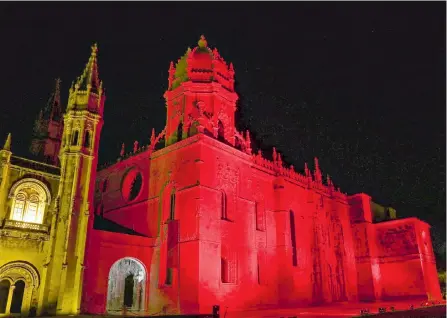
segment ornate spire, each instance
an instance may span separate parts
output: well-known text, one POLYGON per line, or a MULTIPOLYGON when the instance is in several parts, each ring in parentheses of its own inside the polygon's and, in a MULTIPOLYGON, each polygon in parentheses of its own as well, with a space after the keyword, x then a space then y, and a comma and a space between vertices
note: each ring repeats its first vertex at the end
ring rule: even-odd
POLYGON ((8 135, 4 144, 3 149, 4 150, 11 151, 11 133, 8 133, 8 135))
POLYGON ((135 154, 138 150, 138 143, 139 145, 138 141, 134 141, 133 153, 134 152, 135 154))
POLYGON ((51 113, 50 118, 51 120, 60 121, 62 117, 62 112, 60 100, 60 88, 61 80, 62 79, 58 78, 55 81, 55 89, 49 101, 50 104, 51 102, 51 113))
POLYGON ((77 80, 75 84, 75 89, 80 90, 90 90, 96 93, 102 90, 102 83, 99 78, 99 73, 97 63, 97 56, 98 48, 96 43, 94 43, 91 48, 91 53, 90 57, 82 74, 77 80))

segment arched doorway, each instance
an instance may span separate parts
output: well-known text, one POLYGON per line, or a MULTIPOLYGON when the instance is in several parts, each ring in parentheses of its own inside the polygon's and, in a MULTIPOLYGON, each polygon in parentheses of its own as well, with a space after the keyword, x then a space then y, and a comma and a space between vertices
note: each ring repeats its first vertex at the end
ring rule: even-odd
POLYGON ((111 313, 116 312, 121 312, 125 307, 127 311, 144 311, 144 304, 147 274, 146 270, 143 264, 136 259, 126 257, 115 262, 110 269, 108 280, 107 307, 107 311, 111 313))
POLYGON ((19 314, 22 316, 28 316, 32 300, 36 298, 40 279, 37 270, 30 264, 25 262, 15 261, 6 264, 0 268, 0 314, 19 314))
POLYGON ((19 280, 13 285, 15 286, 12 297, 10 313, 15 314, 20 314, 21 312, 23 302, 25 287, 25 283, 23 280, 19 280))

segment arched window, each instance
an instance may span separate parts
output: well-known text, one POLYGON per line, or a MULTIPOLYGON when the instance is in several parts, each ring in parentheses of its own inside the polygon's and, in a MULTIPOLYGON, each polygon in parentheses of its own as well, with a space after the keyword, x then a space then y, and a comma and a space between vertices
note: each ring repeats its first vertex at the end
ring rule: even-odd
POLYGON ((22 220, 25 208, 26 200, 26 196, 24 193, 20 192, 16 195, 13 209, 13 213, 11 218, 14 220, 22 220))
POLYGON ((223 123, 219 120, 218 123, 218 140, 223 141, 225 140, 225 136, 224 127, 223 123))
POLYGON ((75 131, 74 131, 72 140, 72 144, 73 146, 77 146, 78 145, 79 133, 77 130, 75 131))
POLYGON ((172 268, 167 268, 165 284, 168 285, 172 285, 173 277, 173 272, 172 268))
POLYGON ((172 193, 170 197, 170 214, 169 218, 170 220, 174 220, 175 218, 175 205, 176 197, 175 193, 172 193))
POLYGON ((294 213, 293 211, 289 211, 290 223, 290 234, 292 246, 292 264, 295 268, 297 265, 297 253, 296 240, 295 221, 294 213))
POLYGON ((10 280, 3 280, 1 281, 0 282, 0 314, 4 314, 6 312, 6 308, 9 294, 10 286, 11 285, 9 281, 10 280))
POLYGON ((89 130, 88 129, 85 133, 84 140, 84 147, 86 148, 90 148, 91 142, 91 135, 89 130))
POLYGON ((10 220, 32 223, 42 224, 44 216, 45 208, 51 199, 49 189, 41 182, 31 178, 23 179, 15 184, 11 189, 9 197, 12 198, 12 208, 10 216, 10 220))
POLYGON ((25 283, 21 280, 19 280, 15 283, 15 287, 13 293, 11 304, 10 313, 19 314, 21 313, 23 299, 25 288, 25 283))
POLYGON ((177 129, 177 141, 181 141, 183 136, 183 124, 184 123, 180 122, 177 129))
POLYGON ((223 191, 221 191, 221 218, 224 220, 228 220, 227 207, 227 202, 226 193, 223 191))
POLYGON ((229 277, 229 266, 228 261, 227 259, 222 257, 221 260, 221 279, 222 283, 228 283, 230 282, 229 277))
POLYGON ((27 203, 27 208, 25 212, 26 212, 23 216, 23 221, 35 223, 37 219, 37 215, 39 204, 39 199, 38 195, 34 194, 31 194, 29 199, 27 203))

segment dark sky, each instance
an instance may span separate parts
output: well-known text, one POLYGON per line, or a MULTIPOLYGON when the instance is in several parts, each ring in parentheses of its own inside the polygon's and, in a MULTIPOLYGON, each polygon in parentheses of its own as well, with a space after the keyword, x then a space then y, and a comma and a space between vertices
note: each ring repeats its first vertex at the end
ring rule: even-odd
POLYGON ((12 131, 14 152, 25 156, 30 140, 33 121, 51 93, 55 78, 61 76, 63 83, 63 100, 65 104, 70 83, 80 74, 89 56, 91 43, 98 41, 100 75, 107 90, 104 127, 101 141, 100 162, 112 161, 118 156, 121 143, 126 142, 129 151, 134 140, 147 144, 153 126, 158 132, 165 126, 165 111, 163 94, 167 86, 167 72, 170 60, 176 61, 191 46, 195 46, 202 32, 211 47, 217 47, 224 58, 234 63, 239 94, 241 98, 239 127, 250 129, 265 147, 276 146, 283 153, 285 161, 300 169, 315 156, 319 157, 323 173, 330 173, 335 184, 348 193, 366 192, 377 202, 394 206, 401 217, 416 216, 433 224, 437 241, 445 240, 445 117, 446 102, 445 59, 445 2, 284 2, 280 3, 252 2, 196 2, 174 3, 134 2, 18 3, 0 4, 0 99, 0 138, 12 131))

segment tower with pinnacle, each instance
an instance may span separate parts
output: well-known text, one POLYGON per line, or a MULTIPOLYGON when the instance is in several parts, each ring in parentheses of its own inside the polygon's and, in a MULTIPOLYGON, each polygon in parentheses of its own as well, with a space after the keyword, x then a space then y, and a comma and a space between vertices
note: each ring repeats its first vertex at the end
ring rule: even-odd
POLYGON ((92 48, 91 55, 82 75, 75 81, 69 91, 67 110, 63 118, 64 122, 60 154, 61 175, 59 189, 57 195, 57 224, 54 242, 52 247, 51 274, 47 278, 52 281, 60 280, 60 288, 49 290, 47 303, 57 303, 56 315, 79 314, 81 299, 84 257, 89 216, 92 211, 100 135, 103 124, 103 115, 105 96, 98 73, 97 58, 98 49, 96 43, 92 48))
POLYGON ((38 159, 53 165, 59 165, 59 154, 61 143, 61 136, 63 129, 63 122, 61 105, 60 100, 60 87, 61 81, 58 77, 56 80, 54 92, 51 95, 44 109, 40 111, 39 115, 35 123, 33 131, 33 137, 30 148, 31 153, 38 159))

